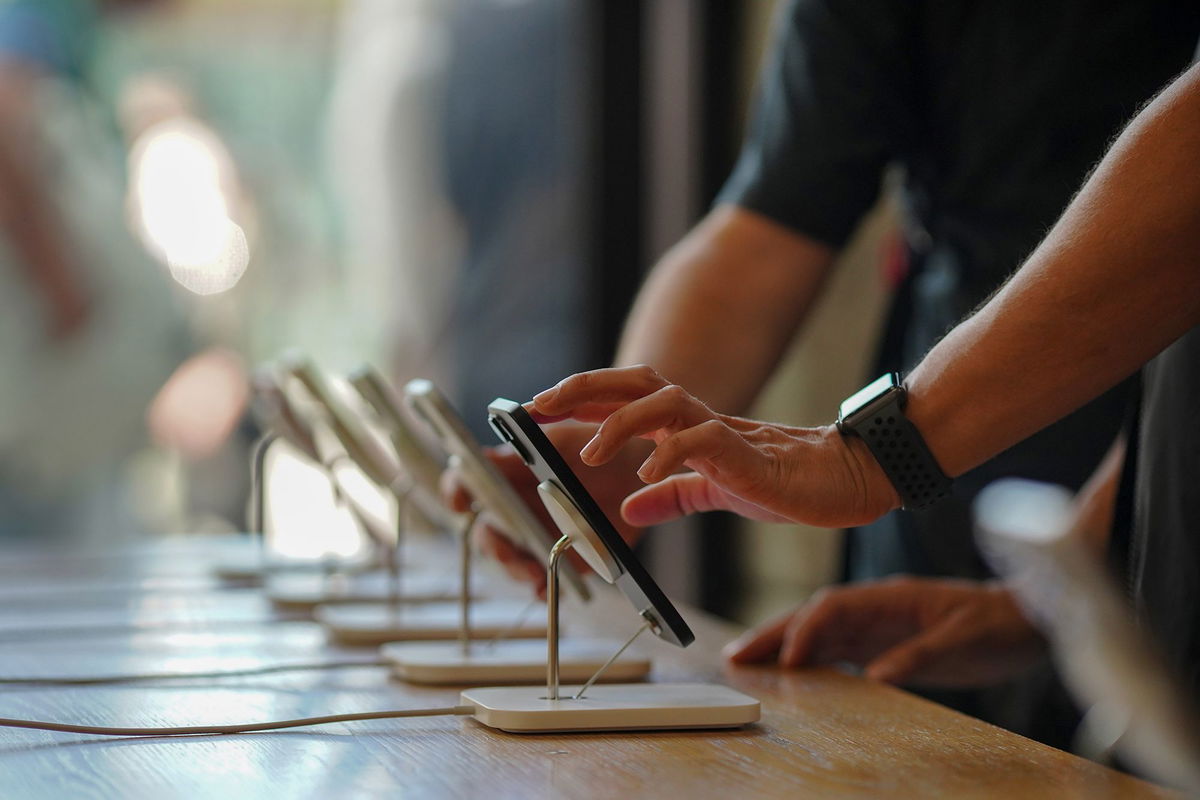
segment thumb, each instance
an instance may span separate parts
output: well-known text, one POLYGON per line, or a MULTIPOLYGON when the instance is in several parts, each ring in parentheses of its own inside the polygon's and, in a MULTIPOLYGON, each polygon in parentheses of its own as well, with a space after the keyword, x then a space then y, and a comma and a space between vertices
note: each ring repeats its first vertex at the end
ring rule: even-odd
POLYGON ((898 684, 907 682, 917 673, 944 656, 959 644, 962 637, 957 615, 951 615, 932 626, 890 648, 871 662, 865 670, 867 677, 884 682, 898 684))
POLYGON ((714 487, 708 479, 698 473, 690 472, 671 476, 661 481, 638 490, 626 498, 621 507, 622 516, 629 525, 640 527, 654 525, 673 520, 693 513, 728 508, 728 504, 718 502, 725 494, 714 487))
POLYGON ((730 511, 747 518, 774 523, 786 523, 792 520, 741 498, 723 489, 702 474, 689 472, 670 476, 662 481, 643 488, 626 498, 622 506, 622 516, 631 526, 644 527, 670 521, 694 513, 718 510, 730 511))

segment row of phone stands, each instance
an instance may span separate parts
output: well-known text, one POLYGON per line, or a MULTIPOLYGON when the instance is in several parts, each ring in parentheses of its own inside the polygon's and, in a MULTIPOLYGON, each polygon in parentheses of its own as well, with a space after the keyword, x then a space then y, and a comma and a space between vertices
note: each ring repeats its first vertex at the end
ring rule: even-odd
POLYGON ((675 610, 646 575, 626 547, 616 554, 596 530, 577 503, 578 483, 567 489, 556 479, 541 480, 538 493, 562 535, 556 542, 488 459, 455 410, 429 381, 413 380, 398 394, 371 367, 362 368, 343 381, 323 374, 307 359, 292 357, 256 375, 255 406, 264 434, 253 453, 251 527, 262 543, 256 562, 219 566, 219 578, 261 581, 273 604, 286 612, 310 614, 338 645, 378 648, 396 679, 419 684, 472 687, 462 691, 461 704, 474 706, 479 723, 514 732, 712 728, 736 728, 759 720, 759 701, 721 685, 647 683, 652 661, 633 643, 645 630, 677 645, 689 644, 692 636, 675 610), (338 562, 282 562, 272 556, 264 533, 269 529, 267 468, 272 448, 282 441, 324 472, 339 501, 371 544, 368 557, 338 562), (623 642, 563 635, 558 626, 562 594, 573 593, 577 612, 585 615, 592 588, 565 554, 572 549, 601 579, 625 588, 631 566, 640 578, 631 598, 662 598, 632 605, 631 638, 623 642), (546 603, 530 600, 532 588, 505 580, 494 564, 481 571, 473 562, 472 531, 485 521, 531 552, 545 557, 547 570, 546 603), (384 520, 341 484, 346 462, 395 501, 396 515, 384 520), (456 515, 441 504, 439 482, 447 466, 452 466, 476 502, 470 513, 456 515), (664 609, 674 622, 663 624, 664 609))

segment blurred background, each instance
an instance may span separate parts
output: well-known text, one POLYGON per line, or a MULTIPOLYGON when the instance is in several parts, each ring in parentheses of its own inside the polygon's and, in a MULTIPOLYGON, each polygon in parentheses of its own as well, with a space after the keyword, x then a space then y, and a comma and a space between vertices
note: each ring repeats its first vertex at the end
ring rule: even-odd
MULTIPOLYGON (((775 3, 764 0, 0 0, 0 514, 4 540, 117 541, 138 536, 226 532, 244 529, 250 448, 258 433, 248 411, 250 369, 291 349, 301 349, 334 373, 375 362, 394 382, 429 376, 444 388, 483 441, 491 441, 482 409, 497 394, 524 399, 571 372, 606 364, 643 273, 706 209, 732 167, 775 3)), ((661 531, 643 545, 652 569, 677 598, 747 622, 794 604, 839 573, 841 548, 837 532, 793 532, 712 515, 661 531)), ((841 399, 862 383, 884 300, 883 251, 895 217, 885 196, 848 251, 808 332, 754 413, 792 423, 827 422, 841 399)), ((312 476, 277 462, 271 485, 292 510, 286 521, 300 540, 328 533, 330 497, 311 490, 312 476)))

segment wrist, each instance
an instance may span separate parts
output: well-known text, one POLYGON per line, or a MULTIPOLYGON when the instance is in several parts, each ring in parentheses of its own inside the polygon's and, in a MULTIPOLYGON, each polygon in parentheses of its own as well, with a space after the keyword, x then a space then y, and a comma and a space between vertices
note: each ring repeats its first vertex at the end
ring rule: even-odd
POLYGON ((866 444, 860 437, 844 435, 834 424, 824 427, 824 433, 845 455, 850 473, 854 478, 858 495, 863 503, 862 522, 872 521, 891 511, 901 508, 902 503, 900 495, 866 444))
POLYGON ((967 470, 962 468, 952 446, 955 436, 953 428, 955 423, 953 409, 944 409, 939 407, 937 392, 930 391, 931 387, 922 381, 920 376, 909 375, 905 380, 907 396, 906 414, 913 425, 921 434, 934 458, 948 477, 955 478, 967 470))
MULTIPOLYGON (((954 478, 977 466, 1010 444, 1005 440, 1007 435, 994 412, 996 406, 1009 392, 991 391, 997 384, 995 377, 969 359, 954 352, 943 353, 944 347, 940 345, 904 378, 907 397, 906 416, 921 433, 929 449, 947 476, 954 478)), ((965 328, 974 322, 969 320, 959 327, 965 328)))

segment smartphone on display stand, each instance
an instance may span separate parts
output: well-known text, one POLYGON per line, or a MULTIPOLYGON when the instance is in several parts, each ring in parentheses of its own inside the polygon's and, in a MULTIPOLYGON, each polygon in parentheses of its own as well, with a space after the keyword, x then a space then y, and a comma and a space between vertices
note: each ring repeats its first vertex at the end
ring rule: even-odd
POLYGON ((631 549, 540 427, 520 404, 510 400, 498 398, 489 407, 489 423, 500 439, 512 445, 539 481, 552 483, 566 496, 596 535, 617 567, 614 582, 630 601, 658 637, 681 647, 686 647, 694 641, 694 634, 665 594, 641 564, 631 549))

